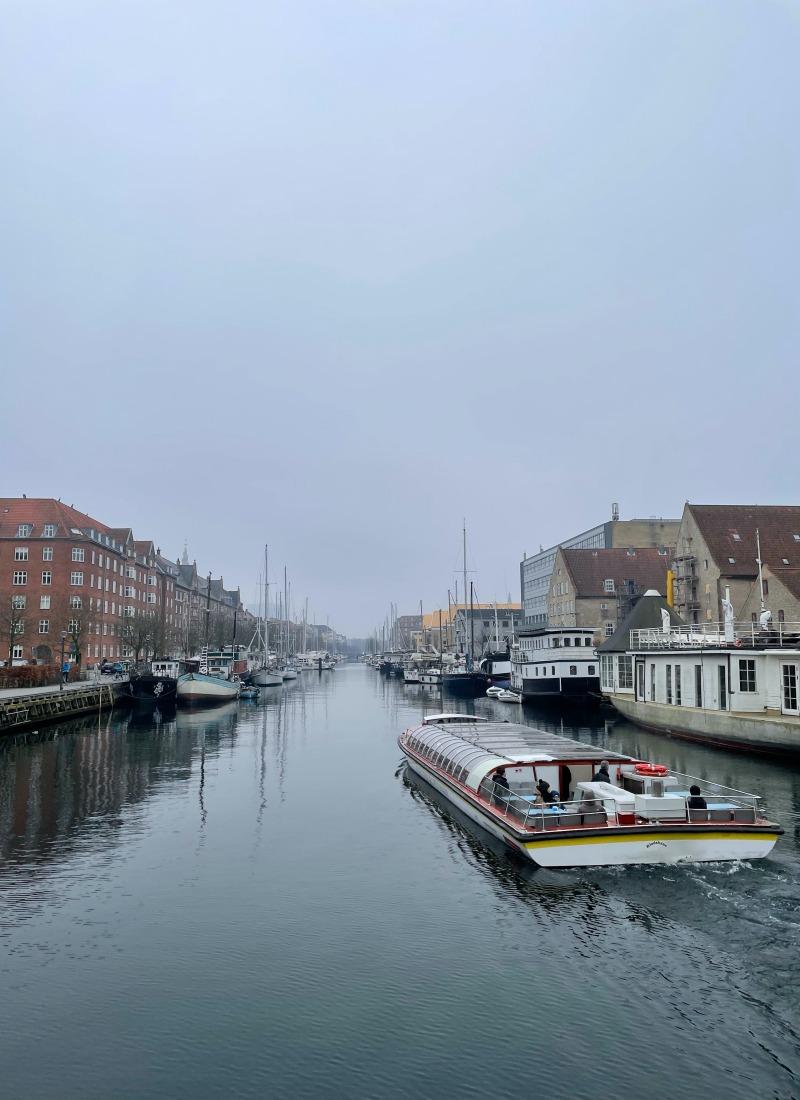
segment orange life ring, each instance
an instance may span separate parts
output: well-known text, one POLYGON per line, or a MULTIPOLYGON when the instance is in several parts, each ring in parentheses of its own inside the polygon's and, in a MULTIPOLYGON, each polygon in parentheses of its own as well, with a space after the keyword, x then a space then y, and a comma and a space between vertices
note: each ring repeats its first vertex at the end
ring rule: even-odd
POLYGON ((635 764, 635 771, 639 774, 645 776, 664 776, 668 774, 668 768, 662 764, 640 763, 635 764))

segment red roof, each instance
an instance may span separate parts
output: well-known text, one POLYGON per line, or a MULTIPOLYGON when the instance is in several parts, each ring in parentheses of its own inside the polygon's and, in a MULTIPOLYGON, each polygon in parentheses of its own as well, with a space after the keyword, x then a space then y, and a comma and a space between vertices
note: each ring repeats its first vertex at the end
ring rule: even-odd
POLYGON ((41 536, 44 524, 57 524, 57 535, 66 535, 73 529, 81 529, 91 528, 103 534, 111 534, 111 528, 74 508, 52 498, 0 498, 0 536, 16 537, 18 525, 25 523, 33 524, 33 536, 41 536))
POLYGON ((722 576, 755 578, 758 574, 756 529, 759 533, 762 563, 796 596, 800 596, 800 506, 746 505, 687 505, 722 576))
POLYGON ((666 589, 666 574, 671 565, 672 552, 660 553, 657 548, 574 549, 561 548, 561 552, 574 583, 577 598, 598 598, 612 595, 625 589, 627 582, 632 582, 640 592, 653 588, 663 595, 666 589), (614 592, 609 592, 603 583, 608 579, 614 580, 614 592))

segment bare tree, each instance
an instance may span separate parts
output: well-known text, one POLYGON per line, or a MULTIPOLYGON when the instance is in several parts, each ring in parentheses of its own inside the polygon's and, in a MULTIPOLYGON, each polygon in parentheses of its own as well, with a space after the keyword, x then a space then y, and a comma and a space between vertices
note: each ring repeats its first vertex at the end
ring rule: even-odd
POLYGON ((82 663, 83 651, 89 629, 89 619, 84 598, 74 593, 65 595, 51 609, 51 627, 54 631, 56 636, 65 635, 64 641, 67 649, 79 668, 82 663))
POLYGON ((132 615, 126 615, 122 622, 122 643, 133 652, 133 657, 136 664, 153 652, 159 623, 157 617, 154 612, 136 608, 132 615))
POLYGON ((7 656, 7 664, 10 668, 13 663, 13 647, 22 643, 22 637, 24 633, 24 623, 26 599, 24 594, 4 592, 0 596, 0 608, 2 608, 2 620, 0 624, 2 631, 2 639, 7 656))

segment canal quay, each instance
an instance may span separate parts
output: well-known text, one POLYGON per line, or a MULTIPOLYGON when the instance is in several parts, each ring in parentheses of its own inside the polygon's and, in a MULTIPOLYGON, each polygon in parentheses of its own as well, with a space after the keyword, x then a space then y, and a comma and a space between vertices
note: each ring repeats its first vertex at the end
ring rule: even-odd
POLYGON ((37 738, 7 738, 0 746, 0 856, 3 1095, 10 1097, 333 1097, 600 1096, 789 1098, 799 1094, 800 887, 798 841, 800 777, 795 766, 668 740, 598 712, 513 709, 488 699, 446 700, 447 708, 526 722, 763 794, 770 812, 787 829, 771 858, 752 863, 546 872, 517 862, 407 772, 396 739, 399 731, 441 708, 441 698, 357 664, 344 664, 331 673, 307 673, 257 704, 235 703, 160 719, 120 711, 48 725, 37 738))

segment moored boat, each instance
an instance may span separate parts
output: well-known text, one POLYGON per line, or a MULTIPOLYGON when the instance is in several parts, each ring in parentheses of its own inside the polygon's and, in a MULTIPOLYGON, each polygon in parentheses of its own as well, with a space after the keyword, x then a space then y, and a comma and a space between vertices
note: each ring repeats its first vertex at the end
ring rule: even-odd
POLYGON ((179 702, 190 705, 199 705, 216 703, 234 699, 238 696, 240 688, 240 682, 200 672, 190 672, 179 676, 177 684, 177 697, 179 702))
POLYGON ((446 714, 427 717, 420 726, 405 731, 398 740, 410 768, 471 819, 520 854, 544 867, 662 864, 749 859, 768 856, 783 831, 779 824, 766 818, 760 810, 758 796, 673 771, 664 766, 609 751, 523 725, 491 721, 467 715, 446 714))
POLYGON ((502 702, 515 703, 522 703, 522 698, 519 693, 506 689, 501 689, 496 696, 497 699, 502 702))

